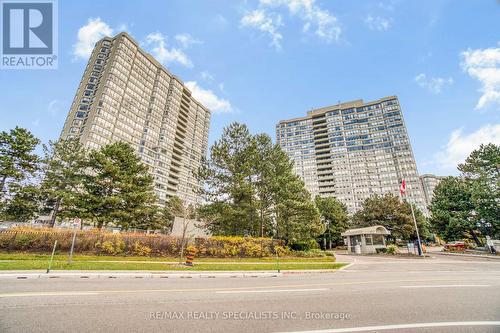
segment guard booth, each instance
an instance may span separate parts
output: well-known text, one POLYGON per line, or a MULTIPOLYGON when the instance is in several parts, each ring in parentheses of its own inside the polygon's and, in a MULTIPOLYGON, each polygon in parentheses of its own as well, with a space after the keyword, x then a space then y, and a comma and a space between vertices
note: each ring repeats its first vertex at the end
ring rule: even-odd
POLYGON ((341 234, 344 238, 344 243, 347 245, 348 253, 365 254, 376 253, 376 249, 381 248, 385 248, 386 244, 385 239, 387 235, 390 235, 390 231, 389 231, 384 227, 380 225, 375 226, 367 227, 364 228, 350 229, 341 234))

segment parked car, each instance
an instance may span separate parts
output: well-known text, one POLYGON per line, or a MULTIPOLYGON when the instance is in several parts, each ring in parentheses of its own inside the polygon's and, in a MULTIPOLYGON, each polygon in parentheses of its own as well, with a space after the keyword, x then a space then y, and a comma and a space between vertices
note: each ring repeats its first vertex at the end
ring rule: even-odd
POLYGON ((465 242, 461 241, 454 241, 452 242, 446 243, 444 246, 444 250, 447 251, 464 251, 467 247, 465 242))

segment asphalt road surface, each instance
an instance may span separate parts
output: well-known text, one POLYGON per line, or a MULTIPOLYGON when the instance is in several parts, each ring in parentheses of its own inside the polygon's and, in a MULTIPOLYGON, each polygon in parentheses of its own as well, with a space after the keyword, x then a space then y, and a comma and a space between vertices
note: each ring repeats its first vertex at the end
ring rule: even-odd
POLYGON ((121 277, 114 279, 86 279, 72 278, 15 280, 17 279, 0 279, 0 332, 192 332, 430 332, 500 332, 500 260, 473 259, 438 256, 427 259, 406 259, 338 256, 338 262, 353 262, 345 269, 334 273, 290 274, 272 278, 243 278, 141 279, 121 277))

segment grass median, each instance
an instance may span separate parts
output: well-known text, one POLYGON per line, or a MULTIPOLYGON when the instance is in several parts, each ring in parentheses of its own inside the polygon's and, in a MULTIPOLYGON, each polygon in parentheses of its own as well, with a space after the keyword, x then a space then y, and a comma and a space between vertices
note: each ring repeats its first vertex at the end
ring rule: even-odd
MULTIPOLYGON (((75 255, 71 264, 67 263, 68 256, 60 254, 53 257, 52 270, 143 270, 166 271, 175 270, 188 271, 272 271, 278 268, 277 259, 272 257, 264 258, 199 258, 195 260, 195 265, 191 267, 178 264, 179 259, 170 257, 126 257, 83 255, 75 255)), ((0 270, 39 270, 47 268, 50 255, 44 254, 18 253, 0 253, 0 270)), ((300 257, 284 257, 279 259, 279 269, 284 270, 303 270, 338 269, 345 264, 335 262, 335 257, 304 258, 300 257)))

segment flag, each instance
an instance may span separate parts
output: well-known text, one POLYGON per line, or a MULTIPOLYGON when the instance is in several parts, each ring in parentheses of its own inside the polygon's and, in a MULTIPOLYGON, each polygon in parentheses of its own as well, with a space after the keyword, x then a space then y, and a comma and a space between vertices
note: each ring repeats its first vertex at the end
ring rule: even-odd
POLYGON ((401 183, 400 190, 401 197, 402 196, 406 194, 406 181, 403 179, 401 183))

